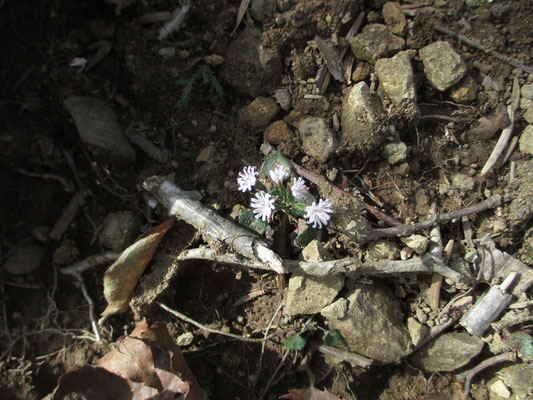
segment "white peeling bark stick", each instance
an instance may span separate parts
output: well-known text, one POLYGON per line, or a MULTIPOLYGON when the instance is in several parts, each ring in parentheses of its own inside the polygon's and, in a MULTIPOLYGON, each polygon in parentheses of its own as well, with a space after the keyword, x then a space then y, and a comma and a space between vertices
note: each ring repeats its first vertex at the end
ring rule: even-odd
POLYGON ((206 234, 212 239, 230 246, 238 253, 252 260, 258 260, 264 263, 271 269, 280 274, 286 273, 280 257, 268 247, 267 243, 249 231, 222 217, 198 201, 193 199, 183 190, 173 183, 155 175, 143 182, 143 187, 158 199, 171 214, 196 227, 201 233, 206 234))

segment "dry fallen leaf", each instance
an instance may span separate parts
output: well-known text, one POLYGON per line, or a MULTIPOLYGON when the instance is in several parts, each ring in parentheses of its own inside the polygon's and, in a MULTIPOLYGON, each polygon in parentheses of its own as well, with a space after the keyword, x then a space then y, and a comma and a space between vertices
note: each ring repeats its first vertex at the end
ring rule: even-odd
POLYGON ((108 305, 102 314, 102 318, 110 315, 126 311, 133 294, 134 289, 144 270, 151 259, 160 241, 173 224, 175 219, 171 219, 157 226, 150 230, 140 239, 123 251, 120 257, 107 270, 104 277, 104 295, 108 305))
POLYGON ((199 386, 187 365, 179 348, 171 338, 165 324, 158 322, 149 327, 146 320, 142 320, 129 336, 118 339, 115 348, 98 361, 99 366, 85 366, 76 371, 66 373, 60 377, 58 385, 52 396, 52 400, 60 400, 69 393, 78 393, 88 400, 160 400, 173 399, 206 400, 206 395, 199 386))
POLYGON ((336 396, 334 395, 326 389, 323 392, 316 388, 312 388, 310 389, 293 389, 289 390, 289 394, 281 396, 280 395, 280 399, 301 400, 341 400, 336 396))
POLYGON ((120 15, 121 12, 123 8, 125 8, 134 2, 134 0, 105 0, 107 3, 116 4, 115 11, 115 15, 120 15))
POLYGON ((237 15, 236 22, 234 29, 231 34, 232 37, 234 34, 242 21, 243 18, 246 13, 247 10, 250 3, 250 0, 241 0, 241 1, 237 15))

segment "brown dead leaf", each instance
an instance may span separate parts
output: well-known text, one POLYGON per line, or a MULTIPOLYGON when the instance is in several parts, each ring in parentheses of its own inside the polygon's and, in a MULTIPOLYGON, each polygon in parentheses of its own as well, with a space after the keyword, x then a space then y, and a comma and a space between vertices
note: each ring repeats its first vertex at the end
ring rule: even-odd
POLYGON ((333 45, 329 42, 320 38, 319 36, 315 36, 315 42, 324 61, 329 71, 334 78, 338 81, 344 82, 342 65, 341 58, 333 45))
POLYGON ((505 106, 501 105, 499 109, 495 113, 488 116, 480 118, 476 127, 469 132, 468 136, 469 142, 477 140, 487 140, 494 136, 496 132, 509 126, 510 122, 509 116, 505 106))
POLYGON ((234 29, 231 34, 232 37, 234 33, 235 33, 240 24, 241 23, 244 16, 245 15, 251 0, 241 0, 241 1, 237 15, 236 22, 234 29))
POLYGON ((115 348, 98 361, 99 366, 85 366, 76 371, 70 372, 60 377, 59 384, 52 396, 52 400, 60 400, 69 393, 78 393, 88 400, 168 400, 172 399, 205 400, 207 397, 196 381, 187 365, 179 348, 172 339, 164 323, 156 323, 149 327, 145 319, 139 323, 131 334, 117 341, 115 348))
POLYGON ((289 390, 289 394, 284 395, 279 397, 280 399, 301 400, 341 400, 336 396, 334 395, 326 389, 323 392, 316 388, 309 389, 293 389, 289 390))
POLYGON ((151 259, 160 241, 173 224, 175 219, 171 219, 155 227, 147 232, 143 237, 123 251, 120 257, 107 270, 104 277, 104 295, 108 305, 102 314, 103 317, 126 311, 133 294, 134 289, 144 270, 151 259))

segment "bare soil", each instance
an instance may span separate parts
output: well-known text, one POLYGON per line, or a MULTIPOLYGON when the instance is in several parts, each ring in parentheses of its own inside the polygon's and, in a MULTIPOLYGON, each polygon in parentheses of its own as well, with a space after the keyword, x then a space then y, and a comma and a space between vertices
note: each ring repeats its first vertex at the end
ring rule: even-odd
MULTIPOLYGON (((235 204, 247 204, 248 199, 236 190, 235 174, 245 165, 260 165, 263 131, 251 129, 239 122, 237 111, 253 100, 220 81, 226 93, 220 98, 209 85, 196 85, 186 111, 179 107, 181 89, 174 81, 190 76, 205 57, 215 54, 224 57, 231 42, 239 0, 195 0, 185 26, 163 42, 157 40, 158 24, 141 25, 135 18, 148 13, 175 9, 179 2, 168 0, 138 1, 114 16, 114 6, 101 0, 5 1, 0 1, 1 58, 0 67, 0 257, 30 235, 37 226, 53 226, 72 196, 55 180, 32 176, 19 171, 56 175, 77 182, 92 193, 62 240, 72 240, 80 253, 74 261, 105 251, 95 239, 106 214, 126 210, 137 212, 147 227, 162 216, 150 215, 139 185, 147 176, 173 174, 181 188, 202 191, 204 203, 227 217, 235 204), (171 151, 172 163, 160 164, 139 151, 134 169, 94 159, 79 140, 74 124, 61 103, 71 95, 91 95, 114 105, 124 128, 134 122, 145 124, 147 138, 171 151), (84 54, 88 44, 109 39, 113 50, 88 72, 78 73, 68 65, 73 58, 84 54), (200 151, 211 144, 217 151, 206 163, 195 161, 200 151), (168 60, 158 53, 160 47, 176 47, 177 54, 168 60)), ((412 20, 408 47, 418 49, 436 40, 447 40, 462 54, 473 74, 481 68, 506 89, 495 99, 481 89, 476 99, 466 106, 455 103, 420 79, 417 96, 422 115, 448 115, 457 122, 432 118, 421 119, 416 128, 399 129, 402 140, 410 146, 408 175, 378 156, 360 157, 337 156, 322 164, 304 155, 297 140, 281 149, 287 156, 317 174, 349 187, 362 189, 364 198, 387 214, 406 223, 425 220, 433 202, 441 212, 462 208, 485 198, 485 192, 504 194, 508 191, 502 178, 508 171, 508 164, 486 179, 478 174, 498 138, 465 138, 468 131, 479 118, 494 112, 510 95, 513 67, 431 29, 433 18, 458 32, 468 25, 468 34, 483 40, 484 45, 531 65, 531 1, 522 0, 509 3, 498 1, 470 8, 462 2, 427 1, 412 20), (475 189, 453 197, 440 195, 439 185, 459 173, 475 177, 475 189), (455 138, 444 135, 447 128, 455 138)), ((44 263, 32 273, 19 276, 0 274, 1 323, 0 392, 1 399, 40 399, 53 390, 61 374, 99 359, 118 337, 131 331, 136 323, 132 312, 110 318, 104 345, 93 341, 86 301, 73 279, 60 274, 51 257, 60 243, 49 242, 44 263)), ((276 276, 210 263, 191 262, 174 277, 161 301, 201 323, 241 335, 262 333, 273 319, 272 330, 300 327, 307 319, 285 320, 277 310, 287 293, 276 276), (261 290, 261 294, 235 307, 236 300, 261 290)), ((317 72, 318 51, 307 45, 317 34, 328 39, 335 31, 341 38, 349 28, 338 20, 349 10, 354 19, 362 11, 381 22, 381 1, 305 0, 305 25, 260 23, 264 45, 279 47, 285 64, 280 86, 291 90, 295 115, 280 114, 277 119, 299 115, 326 116, 330 122, 334 113, 339 116, 345 85, 333 80, 325 94, 328 104, 304 99, 317 72)), ((419 399, 435 391, 450 399, 460 398, 462 388, 451 374, 430 375, 411 367, 407 362, 363 371, 346 365, 330 367, 319 354, 291 352, 266 397, 274 399, 292 389, 310 385, 310 370, 317 386, 327 388, 342 399, 419 399), (311 357, 306 369, 302 360, 305 355, 311 357)), ((181 322, 154 305, 142 310, 149 321, 165 321, 174 337, 193 331, 195 340, 183 350, 196 377, 212 398, 239 399, 258 398, 286 352, 281 340, 270 341, 264 346, 222 338, 181 322), (260 352, 263 366, 254 386, 260 352)), ((164 275, 170 264, 164 256, 202 242, 192 228, 179 221, 167 236, 135 295, 164 275)), ((106 307, 102 289, 103 266, 83 274, 99 313, 106 307)), ((519 258, 525 230, 507 230, 495 239, 501 248, 519 258)), ((341 255, 361 255, 364 250, 339 241, 336 251, 341 255)), ((471 397, 477 400, 488 398, 482 379, 476 380, 471 397)), ((460 236, 459 223, 449 223, 441 228, 446 239, 460 236)), ((471 218, 476 232, 483 226, 484 215, 471 218)), ((427 278, 412 278, 409 291, 427 282, 427 278)), ((407 296, 404 310, 412 312, 413 297, 407 296)), ((518 162, 527 157, 515 151, 511 158, 518 162)), ((526 121, 517 119, 517 132, 522 130, 526 121)))

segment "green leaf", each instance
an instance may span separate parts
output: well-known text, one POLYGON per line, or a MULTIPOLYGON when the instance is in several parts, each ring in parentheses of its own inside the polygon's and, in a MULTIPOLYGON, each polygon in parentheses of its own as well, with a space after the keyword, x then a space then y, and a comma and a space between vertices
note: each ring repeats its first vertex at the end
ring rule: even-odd
POLYGON ((520 352, 522 356, 527 357, 533 357, 533 339, 530 335, 521 332, 517 332, 509 336, 506 341, 508 344, 512 345, 520 352))
POLYGON ((318 230, 319 229, 314 229, 310 227, 308 229, 301 234, 297 236, 295 240, 297 245, 303 248, 309 244, 309 243, 317 238, 318 230))
POLYGON ((214 74, 211 73, 209 76, 210 81, 217 94, 221 97, 225 96, 224 95, 224 90, 223 88, 216 78, 214 74))
POLYGON ((301 350, 305 347, 306 343, 306 341, 301 335, 297 333, 290 336, 285 340, 284 344, 287 349, 292 350, 301 350))
POLYGON ((176 85, 179 86, 184 86, 188 85, 194 81, 191 79, 177 79, 175 82, 176 85))
POLYGON ((326 335, 324 338, 324 343, 329 346, 333 347, 337 347, 338 343, 340 339, 340 334, 338 330, 336 329, 331 329, 326 335))
POLYGON ((263 162, 261 169, 263 175, 270 178, 270 171, 273 171, 276 165, 282 165, 288 168, 290 173, 292 169, 291 164, 280 152, 276 151, 263 162))
POLYGON ((303 218, 306 212, 305 209, 306 205, 305 204, 300 202, 295 202, 297 203, 293 203, 293 208, 292 210, 295 215, 296 216, 302 218, 303 218))
POLYGON ((238 221, 240 225, 248 229, 261 235, 265 233, 267 225, 266 222, 261 219, 256 218, 252 210, 246 208, 239 216, 238 221))
POLYGON ((183 109, 187 109, 192 91, 194 81, 190 81, 189 84, 184 87, 180 98, 179 106, 183 109))

